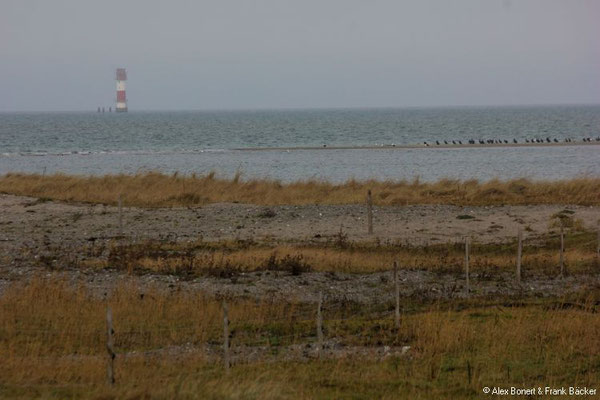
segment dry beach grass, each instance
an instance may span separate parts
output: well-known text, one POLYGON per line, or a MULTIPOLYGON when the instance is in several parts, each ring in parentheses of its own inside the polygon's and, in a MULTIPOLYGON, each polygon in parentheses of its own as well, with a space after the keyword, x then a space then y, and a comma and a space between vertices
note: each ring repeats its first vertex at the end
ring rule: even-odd
POLYGON ((600 293, 596 290, 557 302, 534 301, 499 304, 473 303, 419 306, 414 312, 404 313, 400 329, 396 331, 386 310, 347 309, 339 305, 325 310, 325 332, 328 340, 335 339, 336 345, 320 360, 311 355, 301 361, 288 349, 295 344, 305 346, 315 341, 314 314, 313 308, 291 302, 251 302, 239 299, 230 301, 232 348, 237 356, 230 372, 226 374, 219 361, 221 337, 221 310, 219 301, 195 293, 154 290, 142 291, 125 283, 105 298, 92 295, 83 288, 73 287, 61 281, 36 278, 26 284, 16 284, 0 297, 0 377, 0 396, 19 398, 206 398, 278 399, 283 398, 478 398, 482 387, 501 382, 502 386, 571 385, 594 387, 598 384, 600 357, 600 318, 597 312, 600 293), (104 317, 107 304, 112 307, 115 319, 117 385, 109 386, 105 381, 104 317), (392 353, 357 357, 350 350, 365 347, 373 348, 411 346, 405 354, 392 353), (253 359, 246 349, 259 343, 268 356, 261 360, 253 359), (568 304, 580 304, 572 309, 568 304))
MULTIPOLYGON (((324 182, 283 183, 263 180, 219 179, 212 174, 203 177, 151 174, 91 177, 8 174, 0 177, 0 192, 30 197, 3 196, 1 200, 0 317, 0 398, 42 398, 141 399, 152 398, 327 399, 331 398, 436 399, 480 398, 483 386, 584 386, 598 389, 600 382, 600 297, 597 212, 600 204, 600 178, 585 178, 555 182, 508 181, 352 182, 337 185, 324 182), (384 222, 404 231, 410 220, 412 237, 427 220, 439 219, 424 236, 453 226, 445 240, 414 244, 391 235, 376 237, 346 231, 364 222, 361 218, 342 226, 331 208, 287 210, 287 204, 363 204, 369 188, 378 207, 376 233, 384 232, 384 222), (106 380, 106 307, 111 307, 114 319, 117 383, 110 386, 106 380), (394 260, 399 262, 402 279, 401 324, 396 329, 390 267, 394 260), (325 292, 324 321, 325 349, 318 358, 316 348, 316 293, 325 292), (464 233, 473 235, 471 296, 464 296, 464 233), (232 368, 223 368, 223 298, 229 305, 232 368), (515 282, 516 228, 526 230, 522 283, 515 282), (122 193, 124 206, 146 207, 127 209, 125 233, 118 235, 116 208, 81 203, 114 205, 122 193), (567 278, 559 278, 559 220, 565 228, 567 278), (404 204, 449 204, 473 206, 448 210, 440 206, 412 209, 404 204), (554 204, 527 208, 485 207, 502 204, 554 204), (299 229, 301 223, 312 227, 318 222, 331 225, 331 230, 299 229), (242 207, 238 204, 199 206, 224 202, 253 203, 267 207, 242 207), (261 237, 241 225, 270 228, 261 237), (231 226, 231 234, 220 236, 208 234, 231 226), (501 223, 511 228, 507 235, 498 235, 501 223), (158 231, 175 235, 152 235, 158 231)), ((335 212, 360 214, 349 205, 335 212)))
POLYGON ((277 181, 256 179, 244 180, 239 173, 231 179, 219 179, 213 173, 203 176, 174 174, 170 175, 151 172, 133 175, 82 176, 23 174, 6 174, 0 178, 0 192, 10 194, 74 202, 115 204, 121 194, 124 206, 155 207, 171 207, 200 205, 223 202, 232 202, 265 205, 344 204, 364 204, 367 190, 372 190, 374 205, 444 204, 482 206, 490 205, 561 204, 588 205, 600 205, 600 178, 585 177, 561 181, 533 181, 522 179, 505 181, 499 180, 480 182, 476 180, 460 181, 447 179, 432 183, 422 182, 418 180, 393 182, 389 181, 349 181, 339 184, 317 181, 301 181, 290 183, 282 183, 277 181))
MULTIPOLYGON (((304 272, 313 271, 337 273, 365 274, 390 270, 393 261, 397 261, 401 269, 461 273, 464 267, 464 243, 434 245, 413 247, 400 244, 387 244, 368 242, 355 243, 347 240, 343 235, 328 244, 302 244, 252 243, 241 241, 166 243, 147 241, 132 243, 113 243, 110 247, 108 257, 100 258, 88 257, 82 265, 94 268, 116 268, 133 273, 148 273, 171 274, 192 277, 209 275, 228 276, 245 272, 276 270, 290 272, 298 275, 304 272)), ((497 244, 472 244, 471 249, 471 272, 484 274, 513 273, 515 266, 517 242, 497 244)), ((564 256, 570 274, 583 274, 600 272, 600 260, 597 253, 596 232, 570 232, 567 238, 564 256)), ((523 254, 523 269, 528 274, 557 276, 559 261, 559 237, 555 234, 538 237, 527 242, 523 254)), ((61 257, 57 253, 53 258, 61 257)))

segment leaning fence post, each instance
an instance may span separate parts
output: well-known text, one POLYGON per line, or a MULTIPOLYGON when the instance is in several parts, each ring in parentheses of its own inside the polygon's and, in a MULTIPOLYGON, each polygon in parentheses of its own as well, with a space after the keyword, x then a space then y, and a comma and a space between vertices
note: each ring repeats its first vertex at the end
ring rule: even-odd
POLYGON ((519 228, 518 233, 518 242, 517 255, 516 272, 516 276, 517 282, 521 282, 521 275, 522 253, 522 244, 523 236, 522 229, 519 228))
POLYGON ((114 339, 113 334, 114 334, 112 314, 112 311, 109 305, 107 308, 106 320, 107 326, 107 340, 106 345, 108 354, 107 375, 108 382, 111 386, 115 383, 114 370, 114 362, 116 355, 114 352, 114 339))
POLYGON ((562 219, 560 222, 560 274, 561 278, 564 278, 565 274, 564 257, 564 225, 562 219))
POLYGON ((229 330, 228 309, 227 304, 224 299, 222 303, 223 313, 223 326, 224 342, 223 346, 224 356, 224 366, 227 371, 230 367, 229 348, 230 347, 229 342, 229 330))
POLYGON ((122 194, 119 194, 118 201, 118 208, 119 236, 123 236, 123 229, 122 210, 122 194))
POLYGON ((465 263, 466 285, 466 295, 469 296, 470 290, 470 284, 469 269, 470 247, 470 241, 469 237, 465 237, 465 263))
POLYGON ((394 261, 393 265, 394 267, 394 271, 393 276, 395 288, 395 325, 396 329, 400 329, 400 299, 399 290, 398 269, 398 265, 397 261, 394 261))
POLYGON ((372 194, 370 189, 369 188, 367 195, 367 218, 368 230, 368 234, 373 234, 373 212, 372 207, 373 209, 372 198, 372 194))
POLYGON ((321 291, 319 294, 319 299, 317 311, 317 320, 316 322, 317 326, 318 354, 319 358, 321 358, 323 350, 323 336, 322 323, 323 325, 322 316, 323 294, 321 291))

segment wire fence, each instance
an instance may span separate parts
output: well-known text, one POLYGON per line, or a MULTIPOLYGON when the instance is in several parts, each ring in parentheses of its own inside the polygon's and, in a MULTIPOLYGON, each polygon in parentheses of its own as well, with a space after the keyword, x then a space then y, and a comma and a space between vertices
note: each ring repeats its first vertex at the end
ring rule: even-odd
MULTIPOLYGON (((16 323, 11 326, 0 327, 0 339, 16 334, 22 338, 20 343, 27 344, 28 337, 33 340, 37 338, 71 338, 96 343, 106 343, 107 355, 108 382, 114 385, 114 364, 118 359, 119 350, 128 348, 131 344, 160 345, 160 341, 146 338, 158 335, 175 337, 175 342, 195 341, 222 346, 224 368, 228 369, 231 365, 229 352, 233 346, 245 346, 249 347, 266 346, 278 347, 283 344, 301 342, 314 344, 319 357, 323 351, 327 328, 350 320, 377 321, 379 329, 389 330, 392 334, 399 331, 401 318, 398 285, 398 265, 394 263, 393 282, 395 286, 394 294, 389 300, 396 304, 393 310, 382 310, 367 314, 354 310, 329 310, 322 291, 316 305, 301 307, 272 314, 268 309, 278 303, 244 303, 245 316, 238 310, 232 314, 224 299, 221 306, 222 320, 213 313, 210 318, 202 323, 194 322, 175 324, 169 321, 169 326, 159 326, 139 328, 131 328, 131 320, 113 318, 111 307, 107 307, 105 329, 100 326, 95 330, 61 329, 59 323, 40 326, 26 326, 16 323), (253 318, 248 315, 252 308, 261 315, 253 318)), ((527 245, 531 245, 540 239, 523 239, 520 231, 517 241, 508 245, 515 251, 515 281, 522 283, 522 273, 526 266, 522 262, 522 257, 526 255, 523 251, 527 245)), ((455 247, 464 246, 464 262, 465 298, 470 297, 472 280, 470 267, 471 253, 474 247, 469 237, 465 237, 463 241, 455 243, 455 247)), ((557 251, 560 255, 560 276, 564 277, 566 273, 565 258, 565 233, 561 224, 560 233, 547 236, 547 240, 560 240, 557 251)), ((578 243, 579 247, 596 246, 600 258, 600 232, 597 238, 578 243)), ((123 226, 121 202, 119 196, 119 236, 123 237, 123 226)), ((369 235, 373 235, 373 221, 370 217, 367 230, 369 235)), ((369 214, 373 211, 369 193, 367 204, 369 214)), ((169 344, 169 340, 164 340, 162 344, 169 344)))

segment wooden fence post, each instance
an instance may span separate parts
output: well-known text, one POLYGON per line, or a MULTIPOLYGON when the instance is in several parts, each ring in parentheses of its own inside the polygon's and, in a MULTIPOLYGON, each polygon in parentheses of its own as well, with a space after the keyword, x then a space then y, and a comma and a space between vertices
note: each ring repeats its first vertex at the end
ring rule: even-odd
POLYGON ((598 261, 600 262, 600 220, 598 221, 597 236, 597 246, 596 253, 598 261))
POLYGON ((564 225, 561 219, 560 224, 560 274, 561 278, 565 278, 565 274, 564 255, 564 225))
POLYGON ((519 228, 518 233, 518 244, 517 253, 516 274, 516 278, 517 282, 521 283, 521 276, 522 254, 522 249, 523 233, 521 228, 519 228))
POLYGON ((321 291, 319 294, 319 299, 317 313, 317 328, 318 350, 318 355, 320 359, 322 357, 323 347, 323 343, 324 339, 323 336, 322 323, 323 325, 322 318, 323 293, 321 291))
POLYGON ((118 201, 118 208, 119 236, 123 237, 123 229, 122 210, 122 194, 119 194, 118 201))
POLYGON ((467 380, 469 385, 471 384, 472 380, 472 369, 471 365, 470 360, 467 360, 467 380))
POLYGON ((223 346, 224 356, 224 366, 227 371, 230 367, 229 346, 230 348, 229 341, 229 330, 228 309, 227 304, 224 299, 222 303, 223 313, 223 326, 224 342, 223 346))
POLYGON ((114 362, 116 355, 114 352, 114 340, 113 333, 114 335, 112 312, 110 305, 107 309, 106 319, 107 327, 107 340, 106 345, 108 354, 107 375, 108 383, 112 386, 115 382, 114 369, 114 362))
POLYGON ((373 212, 372 207, 373 209, 372 198, 372 194, 370 189, 369 188, 367 195, 367 218, 368 230, 368 234, 373 234, 373 212))
POLYGON ((470 278, 469 273, 470 273, 469 269, 470 253, 470 241, 469 237, 465 237, 465 262, 466 284, 466 295, 469 296, 470 292, 470 278))
POLYGON ((394 268, 394 274, 393 272, 395 291, 395 325, 396 329, 400 329, 400 302, 398 272, 398 264, 395 260, 393 264, 394 268))

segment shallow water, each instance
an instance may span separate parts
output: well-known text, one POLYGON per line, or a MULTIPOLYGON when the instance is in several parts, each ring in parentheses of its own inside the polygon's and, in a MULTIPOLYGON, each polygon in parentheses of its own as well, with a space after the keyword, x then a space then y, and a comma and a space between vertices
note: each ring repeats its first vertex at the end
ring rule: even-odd
POLYGON ((156 170, 170 173, 178 171, 184 173, 206 173, 216 170, 221 177, 230 177, 239 169, 246 178, 262 177, 289 181, 314 178, 339 182, 352 178, 361 179, 389 179, 394 180, 419 178, 427 182, 441 178, 478 179, 529 177, 535 179, 557 179, 581 176, 600 176, 599 146, 568 146, 545 148, 482 148, 460 149, 401 149, 379 150, 366 149, 344 150, 238 151, 191 153, 147 154, 122 154, 116 153, 83 155, 0 158, 0 172, 18 171, 44 173, 62 172, 74 174, 136 173, 141 171, 156 170))
POLYGON ((569 178, 584 175, 600 176, 599 146, 392 149, 357 149, 242 151, 232 149, 261 147, 346 146, 366 146, 432 143, 436 140, 501 139, 522 141, 526 138, 575 138, 600 136, 600 106, 572 106, 568 107, 534 107, 338 110, 238 111, 206 112, 133 112, 125 114, 105 113, 20 113, 0 114, 0 173, 17 172, 59 172, 81 174, 130 173, 146 170, 159 170, 164 172, 205 173, 213 170, 224 176, 230 176, 240 169, 246 177, 267 177, 286 181, 314 178, 341 181, 348 179, 411 179, 417 176, 424 180, 434 180, 442 177, 478 179, 524 177, 539 179, 569 178))

